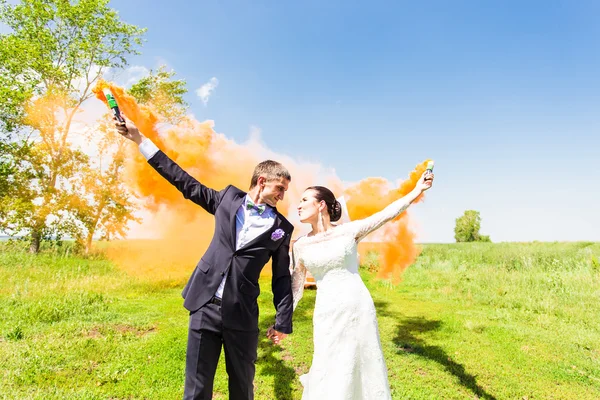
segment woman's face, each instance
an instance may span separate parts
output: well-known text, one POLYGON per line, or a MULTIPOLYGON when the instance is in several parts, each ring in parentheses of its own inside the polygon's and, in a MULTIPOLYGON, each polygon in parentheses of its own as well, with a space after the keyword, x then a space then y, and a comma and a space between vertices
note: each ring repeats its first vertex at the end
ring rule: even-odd
POLYGON ((297 208, 299 217, 302 223, 310 223, 311 221, 315 221, 318 217, 319 212, 323 209, 324 205, 324 201, 318 201, 315 196, 315 190, 309 189, 302 194, 300 202, 297 208))

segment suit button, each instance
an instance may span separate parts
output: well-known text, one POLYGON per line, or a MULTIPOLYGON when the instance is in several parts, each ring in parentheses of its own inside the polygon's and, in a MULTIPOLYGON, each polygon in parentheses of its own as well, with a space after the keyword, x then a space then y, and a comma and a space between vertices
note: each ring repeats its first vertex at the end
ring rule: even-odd
POLYGON ((221 272, 221 276, 225 276, 225 272, 221 272))

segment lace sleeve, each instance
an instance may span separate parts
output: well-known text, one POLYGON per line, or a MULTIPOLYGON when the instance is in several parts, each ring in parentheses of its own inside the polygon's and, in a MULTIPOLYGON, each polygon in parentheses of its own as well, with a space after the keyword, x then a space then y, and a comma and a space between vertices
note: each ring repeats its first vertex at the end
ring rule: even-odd
POLYGON ((355 238, 357 242, 361 241, 363 239, 369 234, 382 226, 387 222, 395 218, 408 208, 411 203, 405 196, 395 201, 380 211, 364 219, 354 221, 350 223, 355 234, 355 238))
POLYGON ((290 258, 292 267, 292 286, 293 306, 293 310, 295 310, 299 301, 302 298, 304 290, 304 286, 306 278, 306 269, 301 261, 299 263, 294 252, 295 245, 291 245, 291 254, 290 258))

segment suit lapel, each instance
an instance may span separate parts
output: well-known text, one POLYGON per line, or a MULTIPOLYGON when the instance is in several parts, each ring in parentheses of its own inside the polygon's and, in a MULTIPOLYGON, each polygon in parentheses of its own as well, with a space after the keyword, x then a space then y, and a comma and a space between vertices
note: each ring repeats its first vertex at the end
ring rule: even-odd
POLYGON ((230 215, 231 242, 233 250, 235 251, 237 243, 236 226, 236 216, 237 212, 241 206, 246 196, 246 193, 238 198, 232 201, 232 207, 230 215))

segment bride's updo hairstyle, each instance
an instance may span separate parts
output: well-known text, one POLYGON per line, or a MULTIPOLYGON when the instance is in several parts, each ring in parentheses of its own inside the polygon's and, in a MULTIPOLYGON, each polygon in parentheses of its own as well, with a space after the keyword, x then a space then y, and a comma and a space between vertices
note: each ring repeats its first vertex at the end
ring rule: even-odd
POLYGON ((334 222, 338 221, 341 217, 342 213, 342 208, 340 202, 336 200, 335 196, 328 188, 321 186, 311 186, 305 190, 314 190, 316 201, 324 201, 327 207, 327 211, 330 217, 330 221, 334 222))

